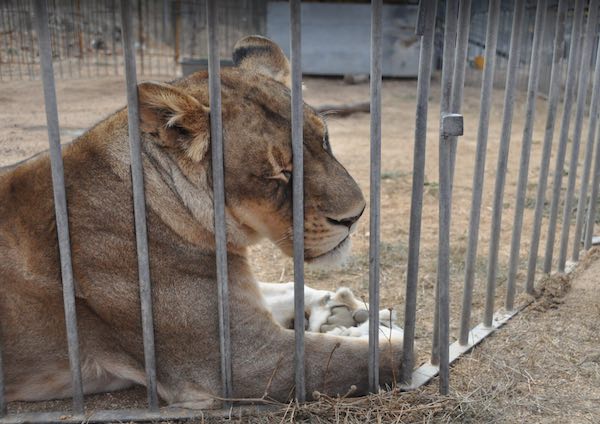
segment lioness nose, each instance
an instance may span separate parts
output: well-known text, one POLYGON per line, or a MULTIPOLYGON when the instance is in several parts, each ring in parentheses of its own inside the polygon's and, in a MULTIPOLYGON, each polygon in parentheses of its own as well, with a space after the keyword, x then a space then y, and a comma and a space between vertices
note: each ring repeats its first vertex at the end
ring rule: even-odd
POLYGON ((330 217, 327 218, 328 222, 334 225, 343 225, 349 228, 356 222, 357 222, 359 218, 360 218, 364 211, 364 206, 363 208, 359 214, 349 217, 347 217, 339 219, 330 218, 330 217))

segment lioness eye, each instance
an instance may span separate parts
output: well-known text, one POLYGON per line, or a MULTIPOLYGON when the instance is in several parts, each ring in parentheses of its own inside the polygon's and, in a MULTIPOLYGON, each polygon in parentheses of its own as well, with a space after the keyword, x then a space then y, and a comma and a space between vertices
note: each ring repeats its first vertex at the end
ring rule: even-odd
POLYGON ((281 172, 287 180, 288 182, 291 179, 292 175, 292 171, 290 170, 282 170, 281 172))

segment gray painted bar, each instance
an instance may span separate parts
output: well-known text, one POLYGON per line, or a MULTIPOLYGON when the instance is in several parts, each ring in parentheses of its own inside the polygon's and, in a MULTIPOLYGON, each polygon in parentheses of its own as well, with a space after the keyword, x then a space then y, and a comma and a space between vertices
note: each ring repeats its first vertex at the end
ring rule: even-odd
POLYGON ((216 251, 217 281, 219 308, 218 307, 221 362, 221 374, 223 389, 223 396, 226 400, 232 397, 232 376, 228 284, 227 247, 225 213, 224 163, 222 131, 221 91, 218 30, 217 0, 207 0, 206 5, 208 32, 208 54, 210 111, 212 165, 214 208, 214 220, 216 251))
POLYGON ((379 389, 379 304, 380 266, 380 233, 381 203, 380 199, 381 177, 381 96, 382 74, 382 0, 372 0, 371 7, 371 56, 370 89, 371 98, 370 107, 370 224, 369 247, 369 383, 369 390, 373 393, 377 393, 379 389))
POLYGON ((477 135, 477 144, 472 189, 472 196, 468 235, 468 244, 465 262, 465 274, 461 315, 459 342, 463 345, 468 344, 472 307, 472 299, 475 275, 475 264, 476 264, 484 177, 487 148, 490 114, 494 76, 500 12, 500 0, 490 0, 486 33, 486 48, 484 61, 485 65, 480 98, 480 111, 477 135))
POLYGON ((64 171, 60 140, 59 126, 54 75, 52 63, 52 53, 48 23, 48 14, 46 0, 35 0, 34 4, 42 73, 43 88, 48 131, 53 189, 59 250, 60 254, 61 270, 68 348, 73 394, 73 413, 82 413, 84 405, 76 311, 74 283, 72 265, 66 192, 65 187, 64 171))
MULTIPOLYGON (((292 94, 291 101, 293 169, 293 209, 294 281, 295 322, 304 322, 304 189, 303 180, 304 176, 303 163, 303 109, 301 55, 301 27, 300 0, 290 0, 290 40, 292 83, 292 94)), ((305 402, 305 366, 304 343, 304 325, 295 325, 295 384, 296 398, 298 402, 305 402)))
POLYGON ((421 224, 423 201, 425 158, 427 134, 428 100, 429 96, 435 25, 435 21, 437 2, 433 0, 420 0, 417 28, 417 35, 421 36, 421 49, 419 63, 419 76, 417 84, 417 99, 413 164, 413 179, 412 186, 407 273, 405 303, 402 373, 401 380, 406 384, 410 384, 414 365, 414 347, 416 304, 419 263, 421 224))

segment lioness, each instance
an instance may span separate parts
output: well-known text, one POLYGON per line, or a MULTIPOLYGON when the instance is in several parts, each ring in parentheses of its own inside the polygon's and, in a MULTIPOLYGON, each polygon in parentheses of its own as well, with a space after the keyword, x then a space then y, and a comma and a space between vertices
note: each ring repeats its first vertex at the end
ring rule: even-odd
MULTIPOLYGON (((192 408, 214 408, 221 391, 210 150, 207 72, 200 72, 171 83, 144 82, 138 86, 149 238, 159 395, 168 404, 192 408)), ((234 397, 259 398, 267 388, 270 397, 285 401, 293 391, 294 333, 277 324, 265 306, 248 261, 247 248, 266 236, 288 255, 292 253, 291 165, 289 64, 278 45, 258 36, 239 41, 234 52, 235 67, 222 70, 226 208, 234 397)), ((85 393, 112 391, 145 382, 126 112, 124 108, 103 121, 63 149, 82 364, 85 393)), ((0 173, 0 319, 7 400, 39 400, 68 397, 71 391, 49 157, 44 153, 0 173)), ((305 211, 305 255, 307 262, 329 262, 343 257, 349 248, 349 234, 366 206, 358 185, 332 154, 325 122, 310 106, 304 105, 305 211)), ((344 393, 354 384, 362 394, 367 390, 367 343, 363 340, 311 333, 306 335, 306 388, 308 397, 317 389, 331 394, 344 393)), ((399 343, 393 345, 381 342, 382 383, 390 383, 398 365, 399 343)))

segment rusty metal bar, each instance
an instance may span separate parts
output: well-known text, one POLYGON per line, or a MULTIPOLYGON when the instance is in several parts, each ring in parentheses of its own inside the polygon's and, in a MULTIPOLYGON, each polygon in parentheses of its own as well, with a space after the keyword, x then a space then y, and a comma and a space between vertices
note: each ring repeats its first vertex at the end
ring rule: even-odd
POLYGON ((401 379, 403 383, 410 384, 414 365, 414 344, 417 290, 418 280, 420 242, 425 162, 427 134, 428 99, 429 97, 435 25, 435 21, 437 2, 433 0, 421 0, 419 6, 419 17, 417 27, 417 34, 421 39, 421 45, 417 89, 417 100, 413 168, 410 222, 405 305, 402 374, 401 379))
POLYGON ((34 6, 42 71, 42 76, 49 142, 50 146, 50 154, 58 243, 61 265, 61 273, 69 358, 73 395, 73 412, 78 413, 83 413, 83 393, 76 311, 74 282, 71 255, 67 203, 62 155, 61 148, 55 84, 52 62, 52 54, 48 24, 48 14, 46 0, 34 0, 34 6))
POLYGON ((134 208, 140 294, 144 352, 148 403, 151 411, 158 410, 156 367, 150 272, 145 200, 143 168, 141 150, 141 137, 139 125, 139 116, 133 26, 131 11, 131 3, 126 0, 121 0, 121 13, 123 32, 123 40, 128 110, 128 126, 134 208))
POLYGON ((223 398, 228 399, 233 397, 230 330, 230 320, 228 288, 227 243, 225 213, 224 162, 222 121, 220 68, 217 11, 217 0, 208 0, 206 4, 208 39, 208 59, 210 99, 211 144, 212 160, 215 235, 219 310, 219 325, 223 398))

